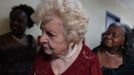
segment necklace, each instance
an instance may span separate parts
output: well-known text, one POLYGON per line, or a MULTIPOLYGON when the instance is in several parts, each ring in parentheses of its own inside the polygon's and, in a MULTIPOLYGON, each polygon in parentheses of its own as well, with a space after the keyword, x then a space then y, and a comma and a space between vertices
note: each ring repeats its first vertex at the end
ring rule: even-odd
POLYGON ((80 48, 82 46, 81 43, 80 44, 75 44, 73 47, 71 47, 68 50, 66 54, 59 57, 57 60, 54 60, 51 64, 52 64, 52 69, 55 66, 57 67, 58 64, 58 68, 56 68, 58 72, 56 72, 54 71, 55 75, 61 75, 65 71, 71 66, 71 64, 75 61, 76 58, 78 57, 79 53, 81 51, 81 49, 77 49, 80 48), (57 63, 58 61, 59 63, 57 63), (56 62, 57 64, 55 64, 56 62))
POLYGON ((105 52, 108 56, 113 57, 120 56, 117 54, 112 54, 107 51, 105 52))
POLYGON ((20 39, 13 35, 12 34, 13 39, 14 39, 18 42, 22 44, 26 44, 26 37, 24 36, 20 39))
POLYGON ((66 55, 64 56, 59 57, 62 59, 71 58, 74 54, 75 56, 76 51, 77 53, 77 47, 79 46, 75 45, 73 49, 71 48, 70 47, 66 55))
MULTIPOLYGON (((67 53, 64 55, 60 56, 58 60, 56 62, 59 62, 60 62, 60 64, 58 63, 59 66, 58 66, 57 70, 59 71, 54 73, 56 74, 54 75, 60 75, 73 63, 71 62, 75 62, 73 61, 75 56, 78 51, 77 49, 78 49, 77 43, 76 46, 75 44, 73 48, 69 48, 67 53)), ((52 64, 54 66, 53 64, 55 63, 54 61, 52 64)), ((56 65, 57 65, 56 63, 55 66, 56 65)))

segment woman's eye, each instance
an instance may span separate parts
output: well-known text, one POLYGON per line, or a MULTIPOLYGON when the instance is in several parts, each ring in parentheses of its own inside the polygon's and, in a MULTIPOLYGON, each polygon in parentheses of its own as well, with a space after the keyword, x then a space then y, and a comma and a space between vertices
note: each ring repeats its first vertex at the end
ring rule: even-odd
POLYGON ((53 33, 47 32, 48 36, 53 37, 55 36, 53 33))
POLYGON ((111 34, 107 32, 106 32, 102 34, 105 36, 107 36, 111 34))
POLYGON ((113 37, 119 37, 121 35, 114 33, 113 32, 113 37))

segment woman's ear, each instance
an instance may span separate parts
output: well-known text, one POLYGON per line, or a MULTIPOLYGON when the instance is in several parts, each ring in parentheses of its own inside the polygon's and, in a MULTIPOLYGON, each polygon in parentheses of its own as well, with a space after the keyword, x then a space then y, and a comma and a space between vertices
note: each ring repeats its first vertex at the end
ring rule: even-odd
POLYGON ((69 44, 69 48, 73 48, 74 46, 74 42, 70 42, 69 44))
POLYGON ((105 33, 104 31, 101 35, 101 41, 104 37, 105 33))
POLYGON ((41 45, 40 40, 41 36, 40 34, 37 38, 37 44, 40 45, 41 45))

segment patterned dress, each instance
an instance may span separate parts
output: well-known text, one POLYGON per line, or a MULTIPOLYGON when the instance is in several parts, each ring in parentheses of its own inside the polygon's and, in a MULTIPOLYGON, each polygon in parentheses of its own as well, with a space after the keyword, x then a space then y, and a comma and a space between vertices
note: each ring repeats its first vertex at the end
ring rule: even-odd
MULTIPOLYGON (((70 67, 65 71, 60 75, 102 75, 101 69, 97 58, 96 57, 91 51, 84 43, 82 49, 80 53, 76 59, 70 67)), ((40 49, 40 50, 36 57, 35 64, 33 72, 34 75, 55 75, 51 67, 50 60, 51 62, 51 56, 50 56, 46 54, 40 49)))

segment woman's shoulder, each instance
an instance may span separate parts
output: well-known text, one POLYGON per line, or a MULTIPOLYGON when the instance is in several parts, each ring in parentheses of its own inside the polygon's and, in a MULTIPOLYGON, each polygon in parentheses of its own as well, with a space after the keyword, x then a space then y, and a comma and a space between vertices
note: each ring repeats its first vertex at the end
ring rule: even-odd
POLYGON ((134 64, 134 56, 132 56, 128 54, 124 54, 123 56, 124 64, 134 64))
POLYGON ((117 75, 133 75, 134 69, 134 57, 133 57, 129 55, 125 54, 124 56, 123 54, 123 60, 124 60, 122 65, 120 66, 116 72, 117 75))
POLYGON ((85 59, 86 58, 92 60, 96 59, 96 55, 94 54, 90 48, 83 44, 83 46, 82 50, 83 48, 82 53, 85 59))
POLYGON ((5 39, 11 36, 10 32, 8 33, 7 33, 0 35, 0 40, 5 39))
POLYGON ((6 42, 7 44, 10 43, 6 41, 12 40, 11 39, 11 34, 10 33, 7 33, 0 35, 0 48, 2 48, 6 42))
POLYGON ((100 47, 100 45, 98 46, 94 48, 93 48, 92 52, 96 54, 98 51, 100 47))
POLYGON ((124 57, 125 63, 123 63, 123 66, 122 64, 117 72, 117 75, 134 75, 133 72, 134 74, 134 57, 133 57, 129 55, 125 55, 124 57))

